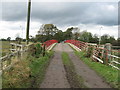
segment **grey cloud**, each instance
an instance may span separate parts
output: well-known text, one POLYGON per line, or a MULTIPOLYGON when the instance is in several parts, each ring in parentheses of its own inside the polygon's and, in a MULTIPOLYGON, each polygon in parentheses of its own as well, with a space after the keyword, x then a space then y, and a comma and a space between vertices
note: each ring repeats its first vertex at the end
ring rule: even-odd
MULTIPOLYGON (((117 3, 90 3, 74 2, 54 3, 43 3, 37 2, 39 3, 33 2, 32 5, 31 20, 43 23, 51 23, 62 26, 66 25, 70 25, 87 24, 97 24, 110 26, 111 25, 117 25, 117 9, 111 11, 112 10, 107 10, 107 8, 101 8, 107 5, 112 5, 116 7, 117 8, 117 3)), ((21 3, 3 3, 3 20, 9 21, 13 21, 26 20, 27 7, 27 3, 23 2, 21 3)))
POLYGON ((6 21, 14 21, 25 20, 27 12, 27 3, 23 2, 18 3, 20 2, 2 2, 2 19, 6 21))

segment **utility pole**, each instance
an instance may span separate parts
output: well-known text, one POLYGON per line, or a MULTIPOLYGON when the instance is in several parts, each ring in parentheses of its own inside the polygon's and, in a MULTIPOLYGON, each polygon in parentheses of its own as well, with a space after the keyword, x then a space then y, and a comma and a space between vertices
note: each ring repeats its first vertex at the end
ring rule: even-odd
POLYGON ((102 27, 100 27, 99 31, 100 35, 99 36, 99 45, 100 47, 101 35, 101 31, 102 27))
POLYGON ((28 5, 28 9, 27 18, 27 22, 26 35, 26 43, 29 44, 29 33, 30 21, 30 17, 31 5, 31 0, 29 0, 28 5))

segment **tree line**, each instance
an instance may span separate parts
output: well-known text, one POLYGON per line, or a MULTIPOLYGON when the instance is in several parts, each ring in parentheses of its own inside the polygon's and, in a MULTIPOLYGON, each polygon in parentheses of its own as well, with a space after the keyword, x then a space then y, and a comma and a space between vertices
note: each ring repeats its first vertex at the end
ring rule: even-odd
MULTIPOLYGON (((90 43, 94 43, 98 44, 99 42, 99 36, 96 34, 93 35, 91 32, 83 31, 79 31, 81 30, 77 27, 71 27, 66 29, 65 31, 61 30, 58 29, 57 26, 56 26, 52 24, 45 24, 41 26, 36 36, 35 37, 31 36, 30 37, 29 41, 34 42, 40 42, 42 43, 48 40, 55 39, 59 41, 57 42, 62 42, 66 40, 73 39, 82 41, 90 43)), ((120 46, 120 38, 117 39, 117 41, 114 37, 107 34, 105 34, 101 36, 100 40, 100 44, 110 43, 114 46, 120 46)), ((24 41, 26 40, 19 37, 17 37, 16 36, 15 41, 24 41)), ((12 39, 9 37, 6 39, 0 39, 3 41, 9 41, 12 39)))
MULTIPOLYGON (((44 33, 45 34, 39 33, 35 36, 36 37, 30 38, 34 41, 44 42, 48 40, 55 39, 59 41, 57 42, 61 42, 66 40, 73 39, 82 41, 90 43, 97 43, 98 45, 99 41, 99 36, 96 34, 93 35, 91 32, 83 31, 80 32, 80 29, 77 27, 71 27, 66 29, 68 30, 62 31, 64 30, 59 30, 55 25, 55 28, 53 24, 44 24, 46 25, 42 26, 42 29, 44 33), (54 29, 57 29, 57 32, 55 32, 54 31, 54 29), (46 29, 47 27, 47 31, 46 29), (49 34, 48 32, 49 30, 49 34), (53 35, 53 31, 54 33, 53 35)), ((114 37, 107 34, 103 34, 105 35, 102 35, 100 40, 100 44, 110 43, 115 46, 119 46, 120 44, 120 38, 117 39, 117 41, 114 37)))

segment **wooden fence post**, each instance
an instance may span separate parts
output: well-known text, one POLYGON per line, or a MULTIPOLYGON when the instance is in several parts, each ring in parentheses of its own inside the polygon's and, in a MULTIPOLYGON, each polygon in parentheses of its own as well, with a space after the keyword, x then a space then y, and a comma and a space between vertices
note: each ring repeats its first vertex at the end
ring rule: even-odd
POLYGON ((111 50, 111 44, 110 43, 106 43, 104 47, 104 54, 105 52, 103 59, 104 57, 104 64, 108 64, 109 61, 110 63, 111 57, 110 58, 111 50))
POLYGON ((43 46, 43 58, 45 55, 45 43, 43 46))

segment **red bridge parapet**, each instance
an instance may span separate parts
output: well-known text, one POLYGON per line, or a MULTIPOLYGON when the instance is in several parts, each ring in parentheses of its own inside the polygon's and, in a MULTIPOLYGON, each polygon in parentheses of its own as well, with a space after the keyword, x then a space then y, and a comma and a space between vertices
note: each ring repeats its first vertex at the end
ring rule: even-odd
POLYGON ((46 48, 55 43, 59 43, 58 42, 57 40, 49 40, 43 43, 44 44, 46 48))
POLYGON ((86 47, 87 43, 85 42, 80 41, 76 40, 66 40, 65 43, 70 43, 76 46, 81 49, 84 49, 86 47))

